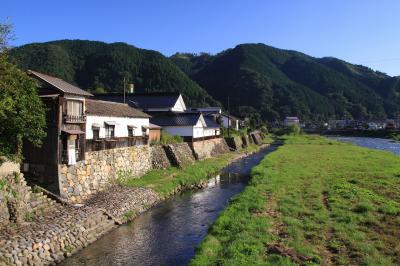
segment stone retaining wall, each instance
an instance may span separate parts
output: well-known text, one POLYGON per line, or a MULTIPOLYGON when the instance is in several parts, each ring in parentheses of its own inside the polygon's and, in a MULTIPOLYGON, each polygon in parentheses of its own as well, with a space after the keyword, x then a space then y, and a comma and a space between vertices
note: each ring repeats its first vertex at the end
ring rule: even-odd
MULTIPOLYGON (((14 175, 0 180, 6 180, 10 188, 7 193, 13 188, 12 193, 18 204, 12 206, 26 206, 18 210, 24 210, 23 212, 13 211, 14 215, 25 213, 35 214, 22 223, 16 223, 12 226, 0 226, 0 265, 45 265, 57 263, 96 240, 119 224, 132 219, 163 199, 151 189, 145 188, 132 188, 117 186, 113 186, 109 189, 93 195, 87 199, 84 206, 80 207, 57 204, 40 193, 34 193, 26 184, 22 175, 14 175)), ((95 160, 101 170, 108 159, 115 167, 129 167, 133 160, 146 159, 151 166, 151 158, 146 155, 150 147, 138 147, 133 151, 122 150, 110 152, 106 155, 100 154, 90 154, 90 160, 95 160), (127 154, 131 156, 125 163, 120 163, 120 154, 127 154)), ((187 143, 180 143, 166 146, 180 165, 195 161, 192 152, 187 143)), ((214 154, 228 151, 228 146, 223 139, 197 143, 196 150, 214 154)), ((85 175, 89 180, 89 176, 79 168, 74 169, 78 175, 85 175)), ((0 191, 1 199, 10 198, 8 194, 2 193, 5 189, 0 191)), ((139 167, 139 171, 131 171, 140 175, 140 170, 147 170, 139 167)), ((5 206, 0 206, 0 211, 5 211, 5 206)), ((93 169, 89 169, 91 174, 93 169)), ((10 215, 4 219, 9 219, 10 215)))
POLYGON ((249 137, 248 135, 244 135, 243 137, 242 135, 242 139, 243 147, 246 147, 250 144, 249 137))
POLYGON ((191 149, 188 143, 175 143, 177 144, 173 144, 165 145, 164 147, 166 154, 172 166, 173 165, 179 167, 183 167, 187 165, 192 164, 195 162, 195 158, 191 149))
POLYGON ((229 152, 229 147, 226 142, 225 139, 221 138, 215 138, 217 139, 213 139, 195 142, 192 143, 192 148, 196 157, 196 159, 200 160, 212 157, 216 155, 217 155, 229 152))
POLYGON ((73 203, 80 203, 87 199, 90 195, 103 190, 116 182, 117 178, 123 178, 127 176, 134 177, 139 177, 152 168, 151 148, 146 144, 141 146, 128 147, 89 152, 85 153, 85 159, 72 166, 62 165, 59 166, 59 175, 60 193, 62 197, 73 203))
MULTIPOLYGON (((100 193, 86 202, 85 206, 79 207, 57 204, 40 193, 32 193, 21 176, 21 181, 14 182, 13 187, 19 186, 19 191, 12 194, 17 194, 12 202, 17 202, 16 206, 24 205, 24 213, 32 214, 29 219, 22 222, 18 221, 12 226, 6 225, 0 226, 0 265, 47 265, 57 263, 93 242, 107 232, 116 227, 116 224, 120 224, 132 219, 160 201, 158 194, 151 189, 143 188, 131 188, 115 186, 108 190, 100 193), (43 210, 36 212, 38 207, 36 194, 52 202, 43 210)), ((11 216, 20 212, 14 210, 11 216)))
POLYGON ((233 150, 238 150, 242 148, 243 148, 243 144, 242 137, 240 136, 236 136, 234 137, 226 137, 225 139, 228 146, 233 150))
POLYGON ((20 171, 20 165, 21 164, 10 161, 9 161, 2 157, 0 157, 0 176, 6 176, 14 173, 15 172, 19 173, 20 171))
POLYGON ((155 169, 165 169, 172 166, 167 156, 163 146, 159 145, 156 145, 151 147, 151 156, 152 168, 155 169))
POLYGON ((255 132, 251 132, 250 134, 250 138, 252 139, 254 143, 258 145, 262 144, 262 136, 260 132, 256 131, 255 132))

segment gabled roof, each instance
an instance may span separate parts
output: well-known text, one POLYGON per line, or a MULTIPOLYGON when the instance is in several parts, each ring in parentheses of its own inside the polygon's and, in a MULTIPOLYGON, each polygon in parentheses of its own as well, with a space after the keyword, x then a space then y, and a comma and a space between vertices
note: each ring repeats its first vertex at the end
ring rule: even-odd
POLYGON ((136 109, 129 106, 130 105, 120 103, 88 99, 86 101, 86 114, 89 115, 103 116, 118 117, 122 117, 143 118, 150 118, 151 116, 136 109))
POLYGON ((93 95, 61 79, 47 75, 45 74, 30 70, 28 70, 28 75, 29 75, 55 88, 65 94, 75 95, 88 97, 93 95))
POLYGON ((199 120, 203 117, 200 113, 169 113, 169 114, 157 116, 150 119, 150 122, 158 125, 163 127, 164 126, 193 126, 197 124, 199 120))

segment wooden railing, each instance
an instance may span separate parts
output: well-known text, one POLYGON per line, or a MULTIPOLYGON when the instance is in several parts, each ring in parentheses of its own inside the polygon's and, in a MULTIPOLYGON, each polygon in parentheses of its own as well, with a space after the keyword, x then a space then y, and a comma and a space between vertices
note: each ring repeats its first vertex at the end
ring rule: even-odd
POLYGON ((86 121, 86 116, 84 115, 66 115, 64 116, 65 122, 66 123, 85 123, 86 121))

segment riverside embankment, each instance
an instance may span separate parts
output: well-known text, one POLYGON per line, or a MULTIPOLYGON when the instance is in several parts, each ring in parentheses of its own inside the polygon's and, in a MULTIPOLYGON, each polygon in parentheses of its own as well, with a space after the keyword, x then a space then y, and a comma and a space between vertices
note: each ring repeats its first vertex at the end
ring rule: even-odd
POLYGON ((400 249, 398 238, 400 231, 400 157, 390 152, 369 149, 317 136, 295 136, 286 138, 283 146, 273 153, 265 157, 263 161, 253 169, 251 182, 222 213, 211 227, 208 235, 200 246, 191 265, 298 265, 306 264, 329 265, 400 265, 400 249))
MULTIPOLYGON (((200 161, 193 162, 179 168, 170 168, 162 170, 152 170, 140 178, 125 176, 117 180, 120 184, 109 188, 88 198, 82 206, 74 206, 67 204, 56 203, 43 196, 41 192, 35 191, 26 186, 22 176, 18 178, 9 177, 10 182, 15 182, 14 186, 26 189, 20 193, 10 193, 26 198, 27 203, 36 202, 31 205, 40 205, 33 211, 25 214, 22 221, 18 223, 12 223, 2 227, 0 231, 0 262, 4 264, 19 265, 23 264, 32 265, 41 265, 59 262, 95 241, 104 234, 115 228, 116 224, 121 224, 133 219, 156 204, 177 193, 184 190, 201 188, 207 179, 232 161, 259 150, 261 146, 251 145, 239 151, 230 152, 200 161), (39 202, 29 199, 44 198, 44 200, 39 202)), ((17 205, 15 210, 20 210, 17 205)))
POLYGON ((186 265, 194 256, 195 248, 207 233, 208 226, 213 223, 220 212, 226 205, 231 197, 242 191, 247 184, 251 168, 259 163, 264 156, 276 148, 270 147, 238 159, 231 163, 218 174, 207 180, 203 189, 193 191, 193 190, 180 194, 161 203, 131 222, 114 230, 96 242, 64 261, 61 265, 110 265, 114 264, 125 265, 186 265))

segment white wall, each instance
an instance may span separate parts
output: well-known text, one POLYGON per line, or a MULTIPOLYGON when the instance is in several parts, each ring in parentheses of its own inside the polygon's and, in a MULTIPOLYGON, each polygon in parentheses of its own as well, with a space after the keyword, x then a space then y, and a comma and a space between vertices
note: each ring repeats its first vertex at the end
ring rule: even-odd
POLYGON ((133 130, 134 136, 142 136, 142 126, 149 126, 149 118, 141 118, 119 117, 113 117, 99 116, 87 115, 86 124, 86 139, 93 139, 93 131, 92 124, 100 124, 99 138, 105 138, 105 122, 109 122, 111 121, 116 122, 115 129, 115 137, 128 137, 128 125, 133 125, 137 127, 133 130))
POLYGON ((182 95, 181 94, 178 98, 178 99, 171 111, 178 112, 184 112, 186 110, 186 106, 183 99, 182 95))
MULTIPOLYGON (((232 120, 234 119, 230 118, 230 120, 231 120, 229 124, 231 127, 232 128, 236 130, 237 132, 239 129, 239 123, 236 119, 236 123, 233 123, 232 120)), ((222 116, 222 125, 224 128, 228 128, 228 117, 224 116, 222 116)))

